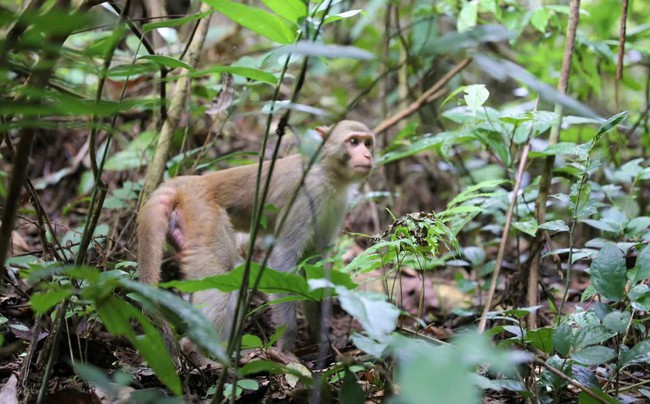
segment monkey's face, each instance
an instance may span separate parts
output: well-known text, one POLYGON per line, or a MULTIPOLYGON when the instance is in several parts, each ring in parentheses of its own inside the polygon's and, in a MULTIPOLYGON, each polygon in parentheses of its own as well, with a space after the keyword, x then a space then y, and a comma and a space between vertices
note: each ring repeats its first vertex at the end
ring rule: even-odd
POLYGON ((353 178, 358 179, 363 179, 369 174, 373 167, 374 162, 373 159, 374 137, 371 133, 357 132, 351 132, 345 137, 344 142, 346 157, 346 164, 353 178))

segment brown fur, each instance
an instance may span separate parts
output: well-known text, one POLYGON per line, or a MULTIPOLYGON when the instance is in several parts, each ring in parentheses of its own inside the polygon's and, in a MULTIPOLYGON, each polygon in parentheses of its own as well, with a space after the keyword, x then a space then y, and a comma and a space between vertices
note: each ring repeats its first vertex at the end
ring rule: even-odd
MULTIPOLYGON (((138 217, 139 267, 140 281, 151 284, 159 282, 161 260, 166 239, 178 249, 183 273, 190 279, 225 273, 234 267, 238 259, 234 231, 248 232, 250 226, 258 166, 251 165, 232 168, 200 176, 180 176, 168 181, 155 191, 140 211, 138 217)), ((340 229, 351 188, 366 177, 372 168, 372 151, 375 138, 365 125, 354 121, 341 121, 332 128, 318 128, 325 139, 319 163, 312 167, 306 177, 304 186, 300 189, 300 181, 307 163, 303 157, 297 154, 277 160, 271 180, 267 202, 280 211, 268 219, 268 228, 275 231, 277 242, 269 261, 270 268, 290 272, 302 257, 323 251, 334 240, 340 229), (277 222, 288 210, 288 216, 283 228, 278 233, 277 222), (288 206, 294 192, 299 192, 293 206, 288 206)), ((214 323, 222 337, 226 338, 229 312, 228 294, 214 290, 194 293, 193 300, 214 323)), ((274 320, 287 326, 280 345, 287 350, 293 350, 296 330, 295 303, 284 303, 274 306, 274 320)), ((263 184, 268 174, 270 162, 263 164, 263 184)))

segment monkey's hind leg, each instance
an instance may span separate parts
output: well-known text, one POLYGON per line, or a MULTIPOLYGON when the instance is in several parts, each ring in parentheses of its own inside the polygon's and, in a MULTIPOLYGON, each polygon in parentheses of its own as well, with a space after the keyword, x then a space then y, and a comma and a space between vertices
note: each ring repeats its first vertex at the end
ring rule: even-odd
MULTIPOLYGON (((182 212, 192 212, 184 217, 186 227, 183 231, 185 238, 185 245, 181 255, 182 270, 186 279, 198 279, 208 276, 223 274, 233 269, 238 260, 235 238, 232 226, 225 210, 214 203, 207 203, 199 199, 183 202, 182 212)), ((214 289, 194 292, 191 300, 214 325, 221 340, 227 340, 230 335, 235 306, 232 302, 238 295, 224 292, 214 289)))

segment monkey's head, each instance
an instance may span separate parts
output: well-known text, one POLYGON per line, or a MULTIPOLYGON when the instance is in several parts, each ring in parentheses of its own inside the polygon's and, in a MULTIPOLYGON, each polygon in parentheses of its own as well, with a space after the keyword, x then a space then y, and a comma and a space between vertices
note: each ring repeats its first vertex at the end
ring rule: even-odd
POLYGON ((316 129, 324 139, 325 143, 322 149, 321 164, 326 169, 336 173, 338 179, 345 182, 359 182, 366 178, 372 170, 374 162, 373 155, 375 139, 373 133, 362 123, 355 121, 344 120, 330 127, 320 127, 316 129))

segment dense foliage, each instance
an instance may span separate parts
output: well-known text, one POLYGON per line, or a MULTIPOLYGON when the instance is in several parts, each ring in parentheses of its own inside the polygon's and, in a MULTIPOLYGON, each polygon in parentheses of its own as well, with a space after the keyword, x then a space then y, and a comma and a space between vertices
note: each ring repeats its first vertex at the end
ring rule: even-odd
POLYGON ((621 0, 436 0, 309 1, 305 0, 122 2, 11 0, 0 5, 0 193, 2 204, 0 248, 2 397, 22 400, 128 400, 134 402, 196 400, 259 402, 263 400, 422 403, 491 400, 545 402, 613 402, 649 399, 650 223, 647 155, 650 150, 650 2, 621 0), (233 272, 197 280, 170 279, 155 288, 136 281, 134 222, 140 199, 165 178, 247 164, 296 152, 312 155, 318 148, 313 128, 345 118, 363 121, 377 133, 376 171, 361 189, 341 235, 327 257, 302 263, 298 273, 281 273, 263 265, 272 238, 253 239, 254 252, 233 272), (284 299, 323 301, 331 315, 332 356, 307 347, 289 358, 272 348, 284 328, 270 325, 266 300, 251 293, 243 334, 221 342, 212 326, 182 295, 206 289, 247 292, 244 285, 267 294, 285 293, 284 299), (179 337, 187 336, 223 368, 192 368, 191 362, 173 363, 158 326, 162 317, 172 324, 179 337))

